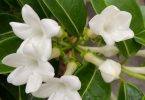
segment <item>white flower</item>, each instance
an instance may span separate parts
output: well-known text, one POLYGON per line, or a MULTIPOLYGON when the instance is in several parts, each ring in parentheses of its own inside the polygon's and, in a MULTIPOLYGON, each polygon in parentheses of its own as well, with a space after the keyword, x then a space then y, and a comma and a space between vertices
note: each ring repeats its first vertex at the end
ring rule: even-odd
POLYGON ((57 35, 58 34, 60 30, 60 26, 58 26, 57 22, 51 19, 44 19, 40 20, 39 16, 36 13, 29 5, 24 5, 24 7, 22 9, 22 15, 24 22, 25 23, 11 22, 10 25, 11 25, 14 32, 18 37, 22 39, 26 39, 30 37, 35 37, 35 36, 39 37, 43 37, 50 38, 53 36, 57 35))
MULTIPOLYGON (((39 43, 37 44, 38 45, 32 44, 30 44, 35 42, 29 42, 29 40, 24 41, 16 53, 11 54, 3 58, 2 63, 5 64, 9 66, 16 67, 16 69, 10 73, 7 79, 8 82, 13 84, 14 85, 22 85, 27 83, 26 88, 26 93, 34 92, 39 89, 40 85, 41 87, 42 82, 45 82, 49 80, 47 79, 54 77, 54 69, 50 63, 41 59, 40 56, 42 52, 39 47, 41 47, 44 42, 43 42, 44 40, 43 39, 37 42, 39 43), (27 45, 24 44, 28 42, 30 43, 27 45), (35 47, 38 46, 37 48, 35 47)), ((33 39, 35 39, 34 37, 33 39)))
MULTIPOLYGON (((29 48, 29 50, 33 48, 33 49, 37 48, 39 54, 34 53, 34 55, 40 56, 38 57, 42 59, 41 60, 47 61, 48 59, 51 55, 52 49, 51 37, 52 37, 58 34, 60 30, 60 26, 58 26, 57 22, 51 19, 44 19, 40 20, 39 16, 36 13, 29 5, 24 5, 24 7, 22 9, 22 15, 24 22, 25 23, 11 22, 10 25, 11 25, 14 32, 18 37, 25 40, 20 48, 22 47, 26 49, 24 50, 28 50, 25 48, 29 48)), ((34 49, 33 51, 35 51, 34 49)))
POLYGON ((50 100, 82 100, 78 92, 78 91, 81 87, 81 83, 79 79, 78 78, 78 77, 71 75, 66 75, 64 76, 60 77, 62 78, 53 78, 49 79, 49 81, 41 86, 39 90, 31 94, 37 97, 44 98, 50 97, 47 99, 50 100))
POLYGON ((107 45, 114 45, 116 41, 117 42, 129 39, 134 37, 134 35, 133 31, 129 28, 131 20, 132 17, 130 13, 125 11, 121 11, 116 7, 112 5, 104 9, 101 13, 101 14, 95 16, 90 20, 89 24, 90 28, 93 32, 102 36, 107 45))
POLYGON ((99 67, 99 69, 103 78, 105 82, 109 83, 116 79, 118 79, 121 72, 121 65, 118 63, 112 60, 108 59, 102 63, 99 67))

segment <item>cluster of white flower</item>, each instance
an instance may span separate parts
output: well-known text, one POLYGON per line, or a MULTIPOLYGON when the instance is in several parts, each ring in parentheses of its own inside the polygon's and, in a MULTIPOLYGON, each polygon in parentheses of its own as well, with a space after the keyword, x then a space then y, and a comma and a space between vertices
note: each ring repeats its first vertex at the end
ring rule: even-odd
POLYGON ((12 72, 10 74, 7 79, 8 82, 13 84, 14 85, 21 85, 26 84, 26 93, 32 93, 34 96, 39 97, 45 98, 49 97, 49 99, 47 100, 81 100, 81 98, 77 90, 79 90, 81 86, 81 82, 80 81, 76 76, 70 75, 65 75, 60 78, 54 78, 54 74, 55 75, 53 66, 48 62, 48 59, 53 58, 51 57, 52 49, 52 43, 51 38, 59 33, 60 29, 60 27, 57 23, 57 22, 51 19, 44 19, 40 20, 39 16, 35 13, 33 9, 28 5, 24 5, 22 9, 22 15, 24 22, 25 23, 11 22, 10 24, 15 34, 15 35, 24 40, 18 49, 16 53, 11 54, 5 57, 2 61, 4 64, 15 67, 17 68, 12 72))
MULTIPOLYGON (((44 19, 40 20, 40 18, 29 5, 25 5, 22 9, 22 16, 25 23, 11 22, 10 24, 16 36, 24 40, 18 49, 16 53, 11 54, 5 57, 2 61, 4 64, 15 67, 17 68, 14 71, 10 73, 7 79, 8 82, 14 85, 21 85, 26 84, 26 93, 32 93, 35 97, 48 98, 48 100, 81 100, 81 96, 79 95, 78 91, 81 87, 81 83, 77 76, 72 75, 75 70, 76 70, 77 66, 76 62, 71 62, 68 64, 69 68, 61 78, 55 78, 54 76, 55 74, 53 66, 47 61, 50 59, 59 56, 60 52, 56 54, 52 57, 53 53, 52 46, 52 42, 51 37, 58 35, 60 31, 60 27, 57 22, 51 19, 44 19)), ((132 30, 129 28, 131 20, 132 15, 131 17, 130 13, 124 11, 120 11, 117 7, 111 5, 102 11, 102 13, 94 17, 89 21, 89 25, 92 32, 93 32, 97 35, 101 35, 106 43, 107 45, 103 47, 99 48, 87 48, 80 46, 83 50, 88 49, 93 52, 96 51, 108 57, 116 55, 118 53, 118 49, 113 45, 117 42, 133 38, 134 34, 132 30)), ((118 63, 110 59, 104 61, 98 58, 90 52, 85 54, 84 59, 88 62, 92 63, 97 66, 98 66, 102 76, 105 82, 111 82, 116 79, 118 79, 121 72, 121 65, 118 63)), ((58 51, 55 47, 54 52, 58 51)))

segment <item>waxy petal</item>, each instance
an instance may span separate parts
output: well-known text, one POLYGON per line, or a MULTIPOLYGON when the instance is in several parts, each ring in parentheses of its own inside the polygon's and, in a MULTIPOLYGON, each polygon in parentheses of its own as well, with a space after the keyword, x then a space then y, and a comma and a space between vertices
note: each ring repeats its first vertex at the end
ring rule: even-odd
POLYGON ((116 6, 112 5, 111 5, 107 7, 101 12, 100 16, 101 14, 101 16, 106 18, 109 17, 113 17, 114 15, 115 14, 119 12, 120 11, 116 6))
POLYGON ((8 82, 13 84, 14 85, 18 86, 16 85, 22 85, 26 83, 27 83, 28 78, 31 73, 31 71, 26 67, 21 67, 23 66, 16 68, 15 70, 10 73, 7 79, 8 82))
POLYGON ((81 83, 78 77, 70 75, 64 75, 66 76, 62 76, 61 79, 63 82, 67 87, 68 88, 73 89, 71 90, 76 90, 76 91, 80 89, 81 87, 81 83))
POLYGON ((31 36, 33 32, 34 33, 35 32, 33 28, 29 25, 22 23, 14 22, 10 22, 10 24, 13 30, 15 35, 24 40, 25 39, 31 36))
POLYGON ((43 81, 47 82, 48 80, 49 82, 49 78, 55 77, 53 76, 55 75, 53 66, 48 62, 40 61, 39 64, 39 66, 35 71, 41 75, 43 79, 43 81))
POLYGON ((25 55, 17 53, 12 53, 14 54, 7 55, 7 56, 3 58, 2 63, 6 65, 14 67, 25 66, 29 65, 31 62, 29 58, 25 55))
POLYGON ((92 31, 96 34, 101 34, 103 33, 99 33, 103 30, 103 23, 106 21, 98 15, 95 15, 89 22, 89 26, 92 31))
POLYGON ((99 69, 101 72, 102 78, 103 76, 104 81, 109 82, 110 82, 116 79, 117 77, 118 79, 121 72, 121 65, 118 63, 112 60, 108 59, 102 63, 99 67, 99 69))
POLYGON ((42 83, 42 78, 39 74, 35 73, 33 73, 33 74, 29 76, 29 78, 27 82, 26 89, 26 93, 29 93, 37 91, 40 87, 42 83))
POLYGON ((17 52, 22 52, 27 55, 31 57, 32 58, 40 60, 47 61, 51 55, 52 49, 52 44, 51 39, 38 37, 31 37, 33 38, 29 38, 24 41, 21 45, 17 52))
POLYGON ((103 35, 102 36, 104 40, 107 45, 112 46, 116 43, 115 42, 112 38, 112 37, 107 34, 103 35))
POLYGON ((32 9, 29 5, 25 4, 22 9, 22 14, 23 20, 24 20, 26 24, 33 26, 37 26, 35 27, 40 28, 38 27, 40 24, 40 19, 36 12, 32 9))
POLYGON ((126 29, 128 30, 119 31, 112 35, 112 39, 117 42, 119 42, 125 40, 130 39, 134 37, 134 32, 130 29, 126 29))
POLYGON ((77 91, 67 91, 69 92, 65 93, 66 95, 65 100, 82 100, 81 96, 80 95, 77 91))
POLYGON ((60 80, 56 78, 51 78, 53 79, 48 79, 50 80, 46 83, 41 85, 41 86, 36 92, 32 93, 33 96, 42 98, 46 98, 52 95, 52 94, 57 92, 57 90, 58 92, 61 87, 59 86, 61 86, 60 81, 60 80))
POLYGON ((120 30, 125 29, 126 31, 126 27, 128 29, 130 25, 132 17, 132 16, 129 12, 123 11, 118 12, 114 17, 113 15, 112 21, 113 22, 109 24, 111 25, 112 27, 113 25, 116 30, 120 30))
POLYGON ((41 20, 43 28, 43 32, 46 37, 50 38, 57 35, 58 33, 59 35, 60 27, 57 22, 51 19, 43 19, 41 20))

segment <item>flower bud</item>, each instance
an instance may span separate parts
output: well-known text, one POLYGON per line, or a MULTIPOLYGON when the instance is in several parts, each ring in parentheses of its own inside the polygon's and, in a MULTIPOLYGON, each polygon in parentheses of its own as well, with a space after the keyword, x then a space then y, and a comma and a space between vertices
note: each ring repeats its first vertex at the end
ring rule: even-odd
POLYGON ((136 54, 136 56, 138 56, 145 57, 145 50, 139 50, 136 54))
POLYGON ((111 46, 105 45, 107 46, 97 47, 91 47, 79 46, 81 49, 86 50, 91 50, 89 51, 102 54, 106 57, 111 57, 116 55, 119 51, 117 47, 115 46, 111 46))
POLYGON ((99 67, 99 69, 103 78, 105 82, 109 83, 113 81, 114 80, 118 79, 121 72, 121 65, 118 63, 110 59, 108 59, 102 63, 99 67))
POLYGON ((56 47, 52 49, 52 53, 50 58, 48 59, 50 60, 54 58, 56 58, 60 56, 61 52, 59 48, 56 47))
POLYGON ((76 70, 78 66, 76 62, 72 61, 73 62, 69 62, 67 65, 67 66, 66 70, 65 75, 72 75, 76 70))

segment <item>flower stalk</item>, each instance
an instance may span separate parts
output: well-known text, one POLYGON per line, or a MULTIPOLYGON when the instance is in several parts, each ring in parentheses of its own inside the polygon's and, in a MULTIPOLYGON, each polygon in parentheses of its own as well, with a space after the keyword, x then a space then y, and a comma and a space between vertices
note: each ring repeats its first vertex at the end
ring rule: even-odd
POLYGON ((85 54, 84 58, 86 61, 91 63, 97 66, 98 66, 103 63, 103 59, 102 61, 101 59, 97 57, 93 54, 89 52, 85 54))

